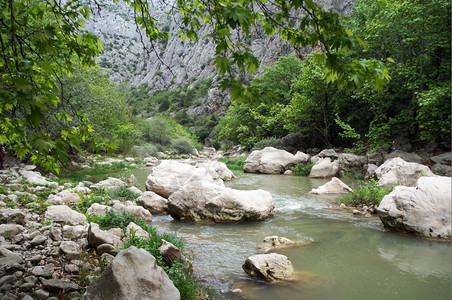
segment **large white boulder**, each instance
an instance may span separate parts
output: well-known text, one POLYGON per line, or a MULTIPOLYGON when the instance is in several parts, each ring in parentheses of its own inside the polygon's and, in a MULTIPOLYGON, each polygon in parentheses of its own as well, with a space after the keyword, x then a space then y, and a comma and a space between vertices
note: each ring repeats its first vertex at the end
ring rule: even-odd
POLYGON ((268 254, 260 254, 249 257, 242 266, 242 268, 249 276, 258 278, 267 282, 282 281, 290 281, 294 279, 294 273, 295 273, 293 265, 287 257, 283 255, 274 253, 268 254))
POLYGON ((195 222, 212 221, 218 223, 233 223, 247 221, 257 221, 269 218, 272 214, 274 207, 274 203, 271 195, 269 192, 262 190, 242 191, 224 187, 207 182, 198 181, 187 184, 169 197, 168 202, 169 212, 173 218, 183 220, 195 222))
POLYGON ((161 196, 167 198, 173 193, 180 189, 185 183, 202 180, 202 181, 209 182, 222 186, 224 186, 223 180, 219 177, 217 173, 211 169, 199 168, 186 163, 182 163, 174 160, 164 160, 157 166, 153 168, 151 174, 147 177, 146 184, 146 190, 155 192, 161 196))
POLYGON ((178 290, 161 267, 157 266, 155 258, 143 249, 139 249, 133 246, 118 253, 111 263, 105 270, 87 289, 81 299, 86 300, 122 299, 139 300, 145 299, 152 300, 169 299, 176 300, 180 300, 180 294, 178 290))
POLYGON ((336 177, 333 177, 330 181, 319 187, 310 191, 309 194, 344 194, 352 192, 352 189, 336 177))
POLYGON ((86 224, 86 216, 78 212, 73 210, 69 207, 65 205, 54 205, 47 207, 45 214, 45 218, 52 219, 54 222, 67 223, 71 225, 82 225, 86 224))
POLYGON ((417 181, 419 177, 424 176, 436 176, 427 166, 412 162, 405 162, 401 157, 397 157, 386 161, 374 171, 379 181, 379 186, 388 186, 397 184, 405 186, 415 186, 417 181))
POLYGON ((419 177, 416 187, 396 186, 392 192, 384 197, 377 209, 378 214, 385 227, 399 231, 413 233, 425 237, 431 238, 450 239, 451 235, 451 202, 452 198, 451 189, 451 177, 419 177))
POLYGON ((337 173, 339 169, 339 165, 337 161, 337 160, 332 162, 330 158, 329 157, 325 157, 318 160, 312 168, 310 172, 310 173, 309 177, 314 178, 326 178, 336 176, 337 173))
POLYGON ((294 166, 298 163, 300 158, 294 157, 296 156, 284 150, 280 150, 272 147, 267 147, 262 150, 256 150, 251 153, 247 158, 244 164, 244 172, 251 173, 276 174, 283 174, 287 170, 294 166))

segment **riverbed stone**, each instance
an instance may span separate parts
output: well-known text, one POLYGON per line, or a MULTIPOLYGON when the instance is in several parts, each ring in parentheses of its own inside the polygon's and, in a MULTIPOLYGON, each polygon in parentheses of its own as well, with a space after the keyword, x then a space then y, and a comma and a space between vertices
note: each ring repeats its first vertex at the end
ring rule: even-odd
POLYGON ((185 185, 178 191, 172 194, 168 200, 168 204, 169 212, 174 219, 196 222, 201 222, 232 223, 248 221, 257 221, 264 220, 272 216, 274 204, 271 194, 267 191, 261 190, 242 191, 224 187, 207 182, 192 182, 185 185))
POLYGON ((79 289, 78 285, 68 280, 58 279, 41 279, 41 282, 44 288, 52 292, 57 293, 61 291, 69 292, 78 290, 79 289))
POLYGON ((114 246, 118 248, 122 247, 123 244, 120 238, 114 234, 111 233, 107 231, 101 230, 98 224, 96 223, 90 223, 88 231, 88 245, 91 247, 95 248, 103 244, 109 244, 114 246))
POLYGON ((313 189, 308 193, 311 194, 344 194, 352 192, 352 190, 349 186, 344 183, 339 179, 337 177, 333 177, 330 181, 322 185, 317 188, 313 189))
POLYGON ((0 217, 5 223, 13 223, 22 225, 26 225, 25 224, 26 211, 19 209, 14 209, 8 208, 6 209, 0 209, 0 217))
POLYGON ((49 181, 43 176, 38 172, 29 170, 25 168, 19 170, 20 175, 22 176, 27 183, 31 184, 49 186, 58 186, 58 183, 49 181))
POLYGON ((176 300, 180 299, 180 294, 178 290, 174 285, 162 268, 156 265, 155 258, 145 250, 133 246, 119 252, 102 274, 87 289, 81 299, 86 300, 117 299, 143 300, 144 299, 153 299, 157 300, 164 299, 172 299, 176 300))
POLYGON ((86 223, 86 216, 80 213, 73 210, 69 207, 66 205, 53 205, 48 207, 45 214, 45 218, 47 218, 51 219, 55 222, 68 223, 72 225, 82 225, 86 223))
POLYGON ((389 186, 397 184, 405 186, 415 186, 419 177, 424 176, 436 176, 427 166, 412 162, 407 162, 400 157, 396 157, 386 161, 374 171, 379 181, 379 186, 389 186))
POLYGON ((63 253, 69 260, 76 259, 80 256, 81 252, 80 245, 73 241, 62 241, 59 248, 61 253, 63 253))
POLYGON ((255 150, 249 155, 244 163, 244 172, 249 173, 277 174, 283 174, 285 170, 287 170, 296 165, 298 160, 294 155, 284 150, 277 149, 272 147, 267 147, 262 150, 255 150))
POLYGON ((109 177, 107 179, 99 182, 90 186, 91 189, 98 190, 104 189, 109 190, 116 189, 120 187, 126 187, 127 185, 125 182, 117 178, 109 177))
POLYGON ((25 230, 23 226, 22 225, 14 224, 0 224, 0 236, 2 236, 8 239, 10 239, 16 235, 24 231, 25 230))
POLYGON ((326 157, 318 160, 315 164, 311 169, 309 177, 314 178, 325 178, 332 177, 336 176, 339 170, 339 165, 337 161, 331 161, 330 157, 326 157))
POLYGON ((150 237, 150 234, 141 227, 133 222, 130 222, 127 227, 126 230, 126 234, 129 235, 130 235, 131 232, 133 232, 135 236, 142 238, 146 238, 145 239, 150 237))
POLYGON ((294 276, 294 268, 290 260, 286 256, 279 254, 273 253, 268 254, 262 254, 254 255, 248 258, 242 266, 242 268, 249 276, 254 277, 267 282, 284 281, 289 281, 293 280, 294 276))
POLYGON ((363 168, 367 161, 367 160, 365 156, 361 156, 349 153, 340 153, 338 159, 339 168, 343 170, 357 170, 361 171, 363 168))
POLYGON ((309 161, 311 157, 310 155, 300 151, 297 151, 295 155, 295 158, 297 162, 298 165, 298 163, 302 163, 306 164, 309 161))
POLYGON ((145 191, 141 196, 137 198, 136 203, 141 206, 142 206, 146 209, 153 214, 168 214, 168 203, 167 205, 168 200, 159 195, 158 194, 151 191, 145 191))
POLYGON ((228 181, 233 180, 237 178, 233 173, 226 165, 225 163, 214 160, 203 163, 199 163, 195 166, 198 168, 206 168, 206 169, 215 171, 218 175, 223 181, 228 181))
POLYGON ((100 204, 98 203, 93 203, 87 210, 87 214, 95 216, 100 216, 105 214, 108 209, 112 209, 109 206, 100 204))
POLYGON ((384 160, 386 161, 395 158, 400 158, 407 162, 417 163, 418 164, 422 164, 423 161, 421 157, 415 153, 412 153, 399 150, 396 150, 384 156, 384 160))
POLYGON ((202 181, 216 184, 224 187, 223 181, 216 172, 210 169, 198 168, 189 164, 171 160, 164 160, 157 166, 153 168, 151 174, 147 177, 146 184, 146 190, 154 192, 165 198, 167 198, 182 187, 185 183, 202 180, 202 181))
POLYGON ((150 223, 152 220, 152 215, 148 210, 141 206, 137 205, 134 202, 130 201, 121 202, 117 200, 113 200, 113 208, 118 212, 124 212, 129 213, 135 216, 144 220, 145 222, 150 223))
POLYGON ((161 241, 161 245, 158 250, 162 257, 166 265, 171 266, 172 266, 174 262, 178 262, 182 264, 184 267, 184 271, 187 273, 192 273, 193 271, 193 267, 191 261, 184 256, 179 248, 178 248, 173 244, 163 239, 161 241))
POLYGON ((451 236, 451 204, 452 200, 451 177, 420 177, 417 181, 416 187, 396 186, 392 192, 383 198, 377 209, 378 215, 385 226, 390 229, 397 231, 412 233, 424 237, 450 240, 451 236))
POLYGON ((452 166, 452 152, 448 152, 442 154, 430 157, 431 162, 432 161, 436 164, 452 166))

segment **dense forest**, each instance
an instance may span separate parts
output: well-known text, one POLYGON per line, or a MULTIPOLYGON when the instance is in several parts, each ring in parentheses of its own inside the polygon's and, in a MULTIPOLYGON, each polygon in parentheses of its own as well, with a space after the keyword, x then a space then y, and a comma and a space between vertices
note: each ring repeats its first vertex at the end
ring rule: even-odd
MULTIPOLYGON (((149 94, 144 86, 135 87, 111 82, 106 71, 99 67, 94 57, 103 49, 100 40, 92 34, 82 30, 83 18, 89 18, 89 8, 75 1, 63 10, 49 2, 1 1, 3 16, 1 27, 2 54, 0 67, 2 74, 0 142, 12 153, 20 158, 26 158, 49 169, 58 170, 59 163, 67 161, 69 154, 77 152, 116 152, 141 156, 169 150, 179 153, 192 153, 206 142, 218 148, 239 145, 247 149, 260 148, 268 145, 280 147, 280 138, 294 132, 301 133, 300 148, 339 147, 360 151, 390 147, 398 139, 403 139, 418 147, 434 142, 444 149, 450 149, 451 99, 450 83, 451 69, 451 3, 445 0, 421 1, 357 0, 350 18, 322 11, 311 1, 306 1, 307 11, 314 12, 313 17, 301 18, 300 28, 315 28, 297 36, 284 21, 289 7, 281 7, 283 14, 275 18, 285 26, 270 25, 268 15, 256 14, 247 8, 235 6, 228 19, 215 19, 213 11, 205 10, 204 23, 217 24, 209 38, 216 40, 218 55, 210 61, 224 77, 219 86, 230 92, 232 102, 225 114, 211 113, 193 117, 186 112, 206 94, 213 80, 205 80, 195 85, 185 85, 149 94), (248 83, 239 75, 241 71, 254 73, 259 65, 246 47, 229 45, 229 30, 241 28, 246 36, 255 21, 261 21, 265 34, 273 34, 278 28, 281 36, 295 45, 313 45, 316 50, 306 57, 285 56, 248 83), (49 14, 45 12, 48 5, 52 7, 49 14)), ((167 32, 156 29, 149 19, 137 19, 138 24, 151 39, 168 39, 167 32)), ((183 18, 185 33, 182 38, 198 39, 194 19, 183 18)), ((190 11, 198 18, 202 18, 199 11, 190 11)))

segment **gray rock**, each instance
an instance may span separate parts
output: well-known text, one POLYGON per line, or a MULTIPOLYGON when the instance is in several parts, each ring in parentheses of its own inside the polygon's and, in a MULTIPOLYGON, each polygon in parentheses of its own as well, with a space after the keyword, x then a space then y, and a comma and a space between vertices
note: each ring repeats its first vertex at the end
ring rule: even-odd
POLYGON ((33 240, 29 243, 33 246, 41 245, 45 243, 47 241, 48 237, 43 235, 38 235, 33 238, 33 240))
POLYGON ((434 162, 436 164, 451 166, 452 164, 452 152, 448 152, 436 156, 430 157, 430 160, 434 162))
POLYGON ((396 150, 384 156, 385 161, 395 158, 399 157, 400 158, 407 162, 411 162, 415 163, 422 164, 422 158, 418 155, 414 153, 409 153, 404 151, 396 150))
POLYGON ((86 225, 78 225, 74 226, 64 225, 62 230, 63 236, 64 239, 71 240, 76 240, 84 238, 86 238, 88 234, 88 226, 86 225))
POLYGON ((61 291, 69 292, 78 290, 79 286, 76 284, 70 281, 61 279, 51 279, 45 280, 47 279, 41 279, 42 284, 44 288, 45 288, 51 292, 57 293, 61 291))
POLYGON ((133 202, 129 201, 122 202, 115 200, 113 200, 113 207, 116 211, 129 213, 135 216, 144 220, 145 222, 150 223, 152 220, 152 215, 148 210, 141 206, 137 205, 133 202))
POLYGON ((138 205, 142 206, 146 209, 153 214, 168 214, 168 203, 167 205, 168 200, 155 193, 151 191, 146 191, 139 197, 138 197, 136 201, 138 205))
POLYGON ((53 227, 49 229, 49 237, 54 241, 61 241, 63 239, 62 232, 61 228, 57 227, 53 227))
POLYGON ((354 154, 346 153, 341 153, 338 158, 339 168, 345 170, 349 170, 353 169, 362 170, 364 166, 367 162, 367 160, 365 156, 359 156, 354 154))
POLYGON ((135 236, 142 238, 148 238, 150 237, 149 233, 142 228, 138 225, 132 222, 130 222, 127 227, 126 232, 127 236, 128 235, 132 232, 133 232, 135 236))
POLYGON ((247 158, 244 164, 244 172, 249 173, 277 174, 283 174, 285 170, 287 170, 294 166, 298 163, 298 159, 292 154, 284 150, 280 150, 272 147, 267 147, 262 150, 256 150, 251 153, 247 158))
POLYGON ((318 157, 323 158, 329 157, 334 159, 340 157, 334 149, 323 149, 318 155, 318 157))
POLYGON ((7 268, 12 266, 17 263, 22 263, 23 261, 22 257, 18 254, 11 251, 3 247, 0 247, 0 270, 6 267, 7 268))
POLYGON ((332 162, 330 158, 326 157, 327 158, 322 158, 315 163, 310 172, 310 173, 309 177, 314 178, 325 178, 332 177, 336 176, 339 170, 339 166, 337 161, 332 162))
POLYGON ((38 277, 50 278, 52 275, 55 269, 55 265, 53 263, 49 263, 44 266, 37 266, 31 269, 31 274, 38 277))
POLYGON ((319 187, 310 191, 309 194, 344 194, 352 192, 352 189, 344 183, 339 179, 335 177, 333 177, 330 181, 319 187))
POLYGON ((249 221, 257 221, 266 219, 272 216, 274 204, 271 194, 265 190, 242 191, 232 189, 206 182, 193 182, 184 186, 178 191, 172 194, 168 200, 168 207, 172 218, 195 222, 204 222, 231 223, 249 221))
POLYGON ((205 163, 199 163, 195 166, 198 168, 205 168, 209 170, 212 170, 217 173, 220 178, 224 181, 228 181, 233 180, 237 178, 233 173, 231 170, 229 170, 225 163, 214 160, 213 161, 209 161, 205 163))
POLYGON ((60 245, 60 252, 64 254, 70 260, 79 258, 81 251, 79 244, 75 243, 77 242, 69 241, 62 241, 60 245))
POLYGON ((119 248, 122 247, 123 244, 120 238, 113 234, 106 231, 104 231, 100 229, 98 224, 94 223, 90 223, 88 231, 88 245, 91 247, 96 248, 100 245, 105 244, 109 244, 119 248))
POLYGON ((104 205, 96 203, 94 203, 88 208, 87 213, 87 214, 97 216, 104 215, 109 207, 109 206, 104 205))
POLYGON ((293 280, 294 276, 294 269, 292 264, 286 256, 274 253, 268 254, 261 254, 252 256, 248 258, 242 266, 242 268, 249 276, 254 277, 267 282, 284 281, 289 281, 293 280))
POLYGON ((139 249, 133 246, 118 253, 111 263, 105 270, 100 277, 95 280, 87 289, 82 298, 83 300, 124 299, 136 300, 147 299, 172 299, 176 300, 180 299, 180 293, 166 274, 160 267, 156 266, 154 257, 143 249, 139 249))
POLYGON ((24 178, 27 183, 39 185, 52 186, 58 186, 58 182, 51 182, 49 181, 38 172, 32 171, 26 169, 23 169, 19 170, 20 175, 24 178))
POLYGON ((373 151, 369 151, 366 153, 367 163, 370 164, 374 164, 378 166, 382 164, 384 161, 384 155, 387 155, 387 153, 377 152, 373 151))
POLYGON ((86 216, 73 210, 69 207, 65 205, 53 205, 48 207, 45 214, 45 218, 47 218, 51 219, 55 222, 69 223, 71 225, 82 225, 86 223, 86 216))
POLYGON ((16 281, 16 276, 14 275, 7 275, 0 278, 0 286, 4 286, 3 285, 12 283, 16 281))
POLYGON ((153 168, 151 174, 147 177, 146 184, 146 190, 154 192, 165 198, 167 198, 173 193, 180 189, 185 183, 202 180, 202 181, 214 183, 221 186, 224 186, 223 180, 221 180, 216 172, 202 168, 197 168, 191 165, 172 160, 164 160, 157 166, 153 168))
POLYGON ((295 157, 297 161, 297 163, 306 163, 310 160, 311 156, 308 154, 304 153, 300 151, 296 151, 298 152, 295 155, 295 157))
MULTIPOLYGON (((28 292, 32 290, 35 286, 35 284, 33 283, 24 283, 20 285, 19 290, 21 292, 28 292)), ((27 295, 22 299, 25 300, 23 299, 32 300, 34 299, 31 296, 27 295)))
POLYGON ((10 239, 17 235, 18 234, 24 231, 24 227, 22 225, 14 224, 0 224, 0 236, 2 236, 8 239, 10 239))
POLYGON ((91 189, 99 190, 104 189, 110 190, 112 189, 116 189, 120 187, 126 187, 127 185, 125 182, 119 179, 111 177, 108 177, 108 179, 104 180, 90 186, 91 189))
POLYGON ((34 295, 37 299, 42 300, 48 299, 50 294, 49 292, 43 289, 39 289, 34 291, 34 295))
POLYGON ((416 187, 396 186, 392 192, 384 197, 377 209, 378 214, 385 227, 398 231, 413 233, 420 236, 430 238, 447 239, 451 239, 451 204, 452 198, 451 177, 420 177, 417 182, 416 187))
POLYGON ((436 176, 427 166, 421 165, 417 163, 407 162, 400 158, 396 157, 386 161, 374 171, 376 175, 379 180, 379 186, 388 186, 398 184, 406 186, 415 186, 419 177, 424 176, 436 176))
POLYGON ((9 209, 0 209, 0 219, 4 220, 5 223, 13 223, 23 225, 25 225, 25 220, 26 212, 19 209, 13 209, 7 208, 9 209))
POLYGON ((113 254, 116 247, 110 244, 102 244, 98 246, 97 245, 96 251, 98 255, 102 255, 106 253, 109 254, 113 254))
POLYGON ((192 273, 193 271, 193 267, 191 262, 181 253, 180 249, 171 243, 166 241, 162 239, 162 243, 158 250, 162 257, 166 265, 171 266, 172 266, 174 262, 179 262, 184 265, 184 271, 187 273, 192 273))

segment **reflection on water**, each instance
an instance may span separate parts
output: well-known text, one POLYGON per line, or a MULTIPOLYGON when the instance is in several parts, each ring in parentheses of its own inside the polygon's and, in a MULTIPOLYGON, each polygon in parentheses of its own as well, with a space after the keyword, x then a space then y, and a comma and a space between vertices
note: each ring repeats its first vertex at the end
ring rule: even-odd
MULTIPOLYGON (((173 221, 170 216, 154 216, 153 223, 159 230, 175 232, 186 241, 186 247, 192 254, 196 277, 215 290, 219 299, 241 299, 245 296, 250 299, 404 299, 451 299, 452 253, 451 243, 432 242, 408 236, 386 232, 377 217, 356 217, 349 213, 326 208, 333 199, 317 196, 308 195, 308 191, 327 181, 302 177, 275 175, 261 175, 237 173, 238 180, 226 183, 229 187, 246 190, 261 188, 270 191, 275 201, 275 213, 272 219, 262 222, 228 225, 223 224, 201 225, 173 221), (248 277, 241 268, 247 257, 258 253, 257 247, 265 237, 270 235, 277 235, 298 240, 313 240, 313 246, 282 249, 277 252, 287 256, 302 275, 299 281, 286 285, 269 285, 258 282, 248 277), (232 293, 234 287, 242 290, 242 296, 232 293)), ((150 169, 132 171, 143 186, 150 169)))

